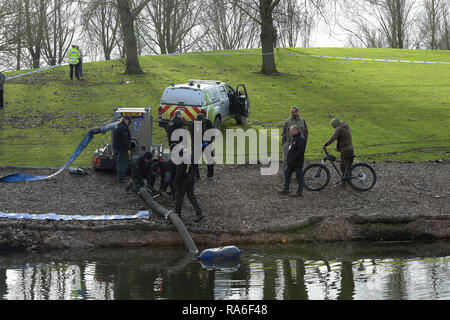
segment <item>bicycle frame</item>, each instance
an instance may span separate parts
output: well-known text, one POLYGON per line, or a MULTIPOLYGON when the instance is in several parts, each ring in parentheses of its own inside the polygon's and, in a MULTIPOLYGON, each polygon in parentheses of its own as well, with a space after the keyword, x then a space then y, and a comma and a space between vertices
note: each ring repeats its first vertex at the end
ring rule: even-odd
POLYGON ((324 150, 326 154, 326 155, 322 161, 321 162, 322 165, 325 165, 326 161, 329 161, 332 165, 337 173, 341 179, 339 182, 341 182, 347 180, 348 177, 347 176, 349 172, 350 166, 347 165, 344 175, 342 173, 340 169, 336 166, 335 162, 340 163, 342 163, 334 156, 329 154, 329 153, 325 148, 324 150))

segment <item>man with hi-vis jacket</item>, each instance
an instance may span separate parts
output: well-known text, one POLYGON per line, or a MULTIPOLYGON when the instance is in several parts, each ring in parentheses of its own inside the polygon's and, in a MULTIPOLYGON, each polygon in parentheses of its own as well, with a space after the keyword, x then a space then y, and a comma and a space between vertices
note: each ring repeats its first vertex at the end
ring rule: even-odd
POLYGON ((73 80, 73 76, 74 70, 75 68, 75 75, 78 80, 80 80, 80 74, 79 70, 80 64, 80 59, 81 55, 79 51, 78 50, 76 45, 72 45, 72 47, 68 52, 68 60, 70 68, 70 80, 73 80))

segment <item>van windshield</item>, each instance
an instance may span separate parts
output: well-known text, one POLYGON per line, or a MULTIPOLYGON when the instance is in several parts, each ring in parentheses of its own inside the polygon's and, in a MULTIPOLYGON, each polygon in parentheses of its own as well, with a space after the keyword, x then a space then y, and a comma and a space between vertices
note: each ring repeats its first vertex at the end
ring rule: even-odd
POLYGON ((183 88, 167 88, 165 91, 161 100, 161 104, 177 105, 196 106, 202 106, 202 90, 183 88))

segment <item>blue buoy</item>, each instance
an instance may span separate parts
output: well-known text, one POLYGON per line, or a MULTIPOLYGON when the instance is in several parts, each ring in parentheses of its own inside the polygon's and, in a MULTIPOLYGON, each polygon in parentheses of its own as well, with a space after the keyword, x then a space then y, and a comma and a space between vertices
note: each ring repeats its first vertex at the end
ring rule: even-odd
POLYGON ((229 247, 224 247, 212 249, 207 249, 203 251, 197 259, 199 261, 230 261, 235 260, 240 258, 243 251, 234 246, 227 246, 229 247))

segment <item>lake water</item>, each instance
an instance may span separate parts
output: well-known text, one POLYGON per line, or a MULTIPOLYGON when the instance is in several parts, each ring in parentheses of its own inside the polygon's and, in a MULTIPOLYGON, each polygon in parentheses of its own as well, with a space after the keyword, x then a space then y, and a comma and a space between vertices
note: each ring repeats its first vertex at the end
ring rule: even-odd
POLYGON ((401 243, 305 244, 239 247, 245 251, 240 261, 210 269, 186 255, 186 248, 126 249, 86 250, 26 253, 0 253, 0 300, 62 300, 71 299, 124 300, 133 299, 158 300, 162 299, 175 300, 307 300, 400 300, 413 299, 425 300, 450 299, 450 242, 436 242, 432 243, 401 243))

